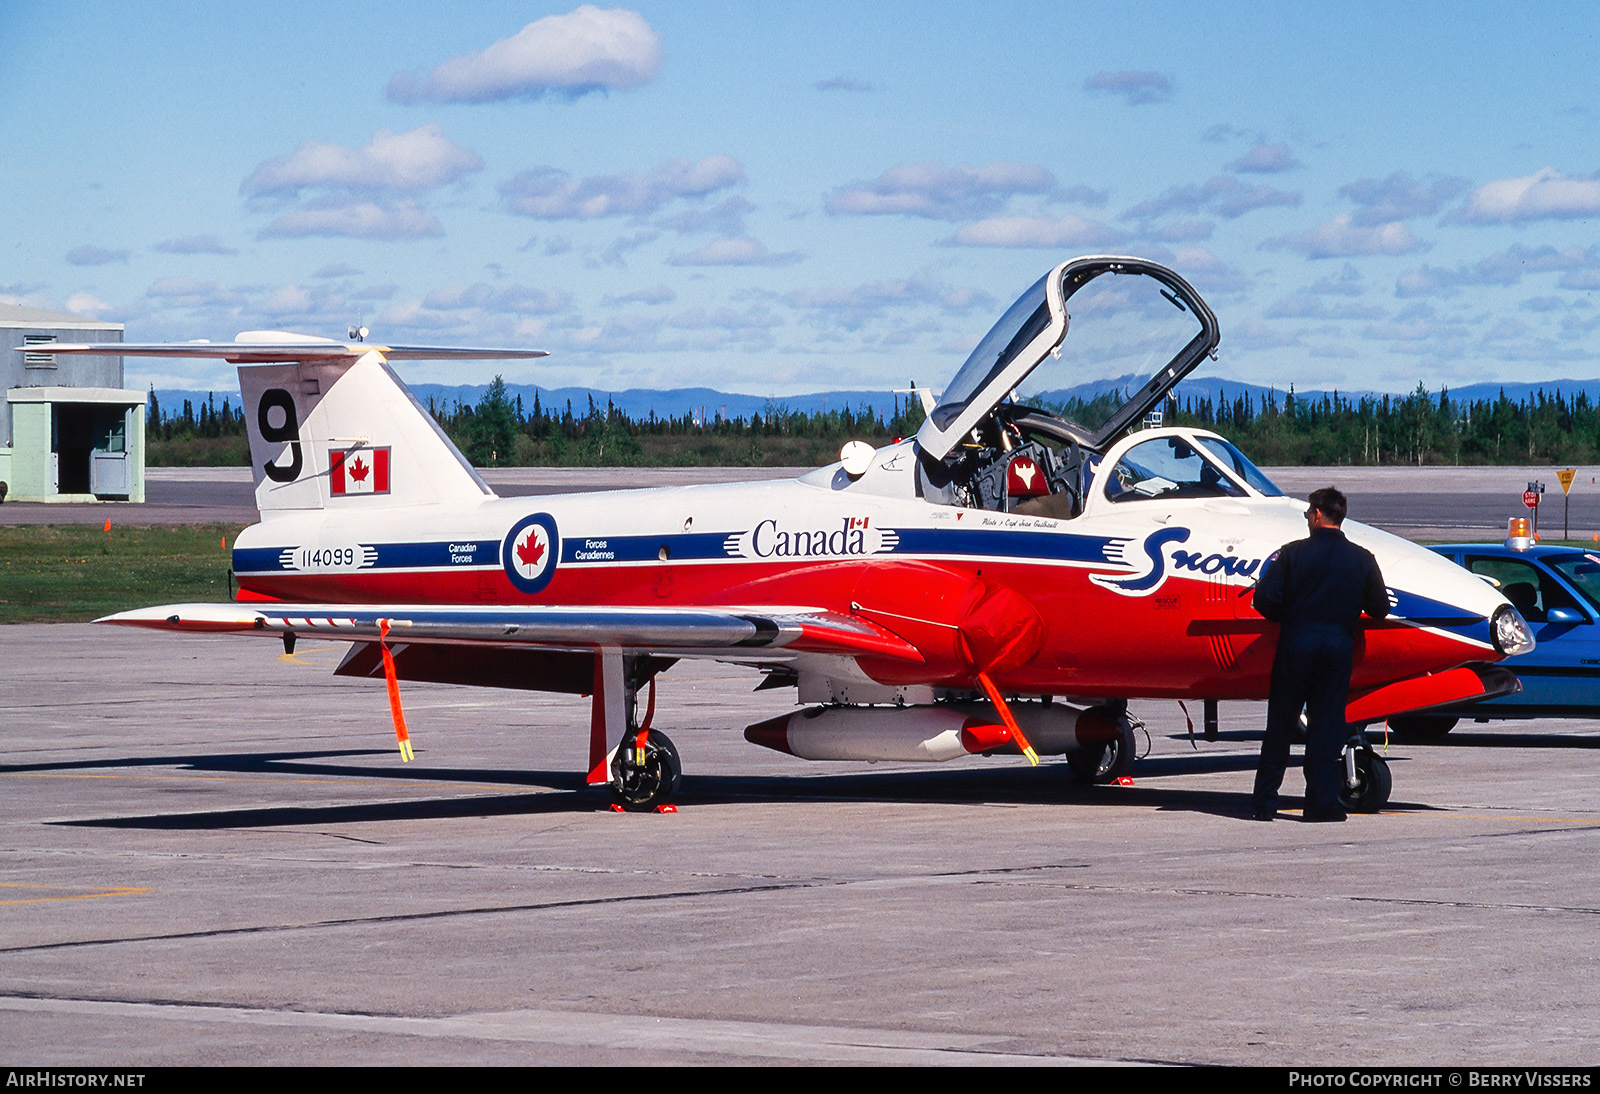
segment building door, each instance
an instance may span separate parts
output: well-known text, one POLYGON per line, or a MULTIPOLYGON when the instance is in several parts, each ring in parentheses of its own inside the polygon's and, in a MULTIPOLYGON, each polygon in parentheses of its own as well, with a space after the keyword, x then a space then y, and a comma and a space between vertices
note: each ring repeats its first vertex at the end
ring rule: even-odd
POLYGON ((130 490, 126 448, 126 407, 112 405, 57 403, 52 418, 52 450, 56 469, 57 491, 64 494, 93 494, 99 496, 127 496, 130 490))

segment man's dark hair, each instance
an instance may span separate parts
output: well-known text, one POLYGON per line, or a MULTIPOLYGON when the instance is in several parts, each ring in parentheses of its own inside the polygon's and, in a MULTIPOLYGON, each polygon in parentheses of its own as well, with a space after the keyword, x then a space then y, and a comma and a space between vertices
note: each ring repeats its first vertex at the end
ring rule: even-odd
POLYGON ((1347 514, 1347 499, 1338 489, 1331 487, 1315 490, 1309 496, 1310 507, 1320 512, 1335 525, 1342 524, 1347 514))

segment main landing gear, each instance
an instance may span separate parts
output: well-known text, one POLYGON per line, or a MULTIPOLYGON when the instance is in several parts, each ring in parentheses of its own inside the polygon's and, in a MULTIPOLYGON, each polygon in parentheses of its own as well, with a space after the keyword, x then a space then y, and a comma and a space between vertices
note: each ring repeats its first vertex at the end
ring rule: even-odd
POLYGON ((1348 812, 1377 813, 1388 803, 1392 787, 1392 776, 1387 762, 1372 749, 1364 734, 1358 731, 1350 739, 1343 754, 1344 785, 1339 798, 1348 812))
POLYGON ((1109 784, 1131 772, 1137 753, 1136 733, 1144 728, 1143 722, 1128 714, 1125 701, 1091 708, 1115 720, 1117 733, 1112 740, 1097 744, 1077 747, 1068 751, 1065 758, 1072 781, 1083 784, 1109 784))
POLYGON ((655 674, 671 663, 642 657, 624 657, 619 651, 601 650, 595 656, 588 781, 591 786, 609 785, 616 806, 626 810, 645 811, 666 808, 679 787, 681 763, 677 749, 666 735, 651 728, 655 709, 655 674), (638 693, 642 687, 649 689, 643 720, 638 719, 638 693))
POLYGON ((626 740, 617 751, 611 767, 611 785, 614 798, 624 809, 649 810, 668 802, 677 791, 681 775, 681 764, 677 750, 668 737, 659 731, 648 730, 640 735, 646 739, 642 749, 637 746, 636 739, 626 740))

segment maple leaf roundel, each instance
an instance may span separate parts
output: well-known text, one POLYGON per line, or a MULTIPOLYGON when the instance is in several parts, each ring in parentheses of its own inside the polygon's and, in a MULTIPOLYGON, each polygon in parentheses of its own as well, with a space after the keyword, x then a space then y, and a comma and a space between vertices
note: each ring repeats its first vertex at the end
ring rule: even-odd
POLYGON ((538 513, 519 520, 507 534, 502 545, 502 565, 513 586, 523 593, 537 593, 546 586, 554 575, 560 551, 560 540, 555 520, 550 514, 538 513))

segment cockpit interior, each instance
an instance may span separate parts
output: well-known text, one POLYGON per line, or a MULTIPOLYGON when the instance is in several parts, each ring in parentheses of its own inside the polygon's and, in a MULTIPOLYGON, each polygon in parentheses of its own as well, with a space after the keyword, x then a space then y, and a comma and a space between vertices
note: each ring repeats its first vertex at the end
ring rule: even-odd
POLYGON ((1169 395, 1176 383, 1214 351, 1219 336, 1214 315, 1197 293, 1171 270, 1139 259, 1092 256, 1061 264, 1029 288, 982 339, 930 412, 918 434, 917 494, 933 503, 1066 520, 1081 515, 1094 490, 1112 502, 1282 494, 1232 443, 1202 430, 1162 429, 1131 445, 1118 443, 1169 395), (1109 469, 1101 466, 1115 448, 1121 451, 1109 469))

